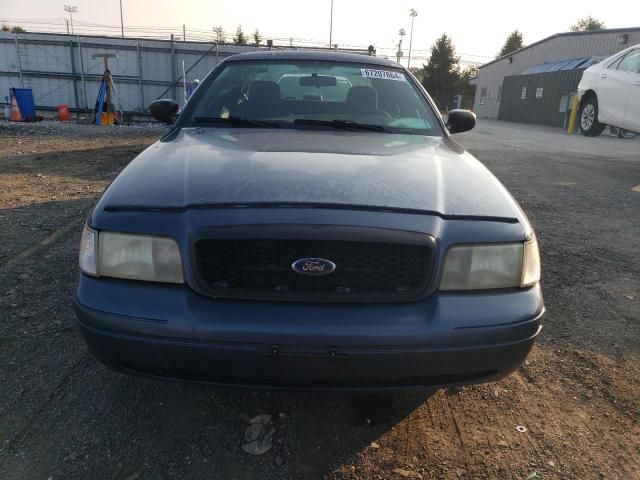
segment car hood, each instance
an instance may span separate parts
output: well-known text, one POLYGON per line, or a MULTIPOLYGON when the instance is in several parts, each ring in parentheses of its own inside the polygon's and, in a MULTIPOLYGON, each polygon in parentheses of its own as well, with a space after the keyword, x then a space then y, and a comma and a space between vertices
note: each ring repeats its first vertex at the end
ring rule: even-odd
POLYGON ((259 204, 318 204, 330 206, 424 211, 445 216, 486 217, 516 221, 526 221, 520 208, 499 181, 477 160, 450 138, 349 131, 241 128, 185 128, 148 148, 129 164, 107 190, 97 207, 108 210, 166 209, 183 209, 209 206, 259 204))

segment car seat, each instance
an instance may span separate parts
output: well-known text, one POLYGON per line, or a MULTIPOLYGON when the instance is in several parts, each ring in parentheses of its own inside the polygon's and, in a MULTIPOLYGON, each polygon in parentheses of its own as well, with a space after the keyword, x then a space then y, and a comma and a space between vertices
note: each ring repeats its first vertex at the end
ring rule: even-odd
POLYGON ((276 82, 259 80, 251 83, 247 92, 247 100, 239 105, 232 114, 233 116, 250 119, 286 116, 288 113, 281 102, 281 93, 279 85, 276 82))
POLYGON ((378 93, 373 87, 367 86, 353 86, 348 91, 346 102, 348 113, 359 114, 381 114, 385 116, 389 115, 385 112, 378 109, 378 93))

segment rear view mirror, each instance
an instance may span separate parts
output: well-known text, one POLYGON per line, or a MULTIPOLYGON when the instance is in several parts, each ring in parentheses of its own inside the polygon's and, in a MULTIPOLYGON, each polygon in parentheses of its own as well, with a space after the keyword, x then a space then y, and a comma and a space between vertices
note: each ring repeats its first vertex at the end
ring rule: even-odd
POLYGON ((161 99, 153 102, 150 106, 150 112, 155 119, 161 122, 171 125, 174 123, 179 113, 180 108, 178 103, 171 99, 161 99))
POLYGON ((331 76, 326 76, 313 74, 310 76, 304 76, 300 78, 299 83, 300 87, 301 86, 328 87, 337 85, 337 81, 335 77, 331 76))
POLYGON ((464 132, 474 128, 476 121, 476 117, 474 113, 469 110, 457 109, 453 109, 448 112, 446 126, 451 134, 464 132))

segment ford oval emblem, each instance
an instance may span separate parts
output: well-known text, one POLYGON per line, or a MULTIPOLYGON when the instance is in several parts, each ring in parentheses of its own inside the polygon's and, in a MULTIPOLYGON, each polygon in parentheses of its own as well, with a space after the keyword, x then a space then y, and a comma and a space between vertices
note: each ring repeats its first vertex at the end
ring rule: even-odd
POLYGON ((301 274, 311 276, 319 276, 329 274, 336 270, 336 264, 329 260, 320 258, 304 258, 294 261, 291 266, 294 271, 301 274))

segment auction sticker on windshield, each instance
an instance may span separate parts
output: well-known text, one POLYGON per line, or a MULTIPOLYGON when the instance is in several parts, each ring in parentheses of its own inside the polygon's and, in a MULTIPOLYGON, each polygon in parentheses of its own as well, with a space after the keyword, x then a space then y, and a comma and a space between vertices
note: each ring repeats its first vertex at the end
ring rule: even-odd
POLYGON ((372 69, 361 68, 361 73, 363 78, 375 78, 392 80, 399 81, 406 81, 404 74, 400 72, 388 71, 384 70, 372 69))

